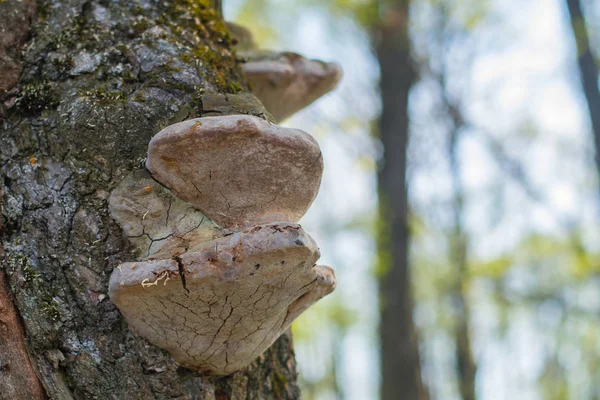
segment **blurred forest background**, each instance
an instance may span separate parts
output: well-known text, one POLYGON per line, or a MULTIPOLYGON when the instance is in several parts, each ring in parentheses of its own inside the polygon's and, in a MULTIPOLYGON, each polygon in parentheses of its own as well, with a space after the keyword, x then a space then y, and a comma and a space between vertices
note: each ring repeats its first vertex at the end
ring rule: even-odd
POLYGON ((600 99, 596 56, 600 56, 600 0, 225 0, 225 18, 249 27, 262 48, 295 51, 309 57, 340 62, 345 74, 339 89, 285 123, 306 130, 317 137, 325 154, 326 169, 320 195, 302 224, 321 246, 323 263, 333 266, 339 278, 336 292, 307 311, 293 327, 305 399, 549 399, 600 399, 600 199, 598 149, 600 145, 600 99))

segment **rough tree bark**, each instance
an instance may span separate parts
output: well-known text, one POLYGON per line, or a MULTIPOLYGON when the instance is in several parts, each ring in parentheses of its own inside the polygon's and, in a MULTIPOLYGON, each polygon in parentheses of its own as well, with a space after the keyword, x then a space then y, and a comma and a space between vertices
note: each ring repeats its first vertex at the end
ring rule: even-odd
POLYGON ((410 49, 410 42, 408 28, 409 0, 397 0, 385 11, 386 19, 382 22, 377 49, 381 78, 382 113, 380 118, 379 131, 384 150, 384 161, 378 177, 381 223, 380 251, 382 255, 383 273, 380 282, 381 321, 380 325, 382 380, 381 396, 383 400, 400 399, 414 400, 427 398, 427 394, 422 384, 419 351, 413 318, 413 306, 409 264, 409 242, 406 174, 406 155, 408 139, 408 98, 410 89, 415 79, 410 49))
MULTIPOLYGON (((0 286, 0 399, 220 399, 299 398, 291 339, 286 334, 247 369, 219 380, 178 367, 167 353, 151 345, 131 331, 106 294, 110 273, 119 263, 133 259, 130 246, 106 210, 109 192, 127 173, 142 166, 150 138, 167 125, 203 114, 205 93, 237 93, 247 88, 231 49, 232 40, 219 14, 210 7, 210 0, 44 0, 0 1, 0 192, 2 196, 0 286)), ((264 116, 264 109, 242 104, 237 107, 239 111, 264 116)))

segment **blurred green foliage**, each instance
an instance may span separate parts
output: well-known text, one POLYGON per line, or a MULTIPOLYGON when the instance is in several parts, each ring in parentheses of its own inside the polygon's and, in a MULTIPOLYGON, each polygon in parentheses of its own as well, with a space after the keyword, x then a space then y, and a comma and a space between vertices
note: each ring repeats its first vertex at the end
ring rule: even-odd
MULTIPOLYGON (((493 170, 477 190, 464 190, 466 209, 460 219, 465 225, 458 235, 448 215, 455 211, 448 194, 428 197, 413 195, 410 200, 411 263, 416 315, 432 399, 459 399, 454 347, 460 310, 457 306, 457 288, 471 309, 467 327, 471 333, 478 372, 478 395, 484 399, 495 399, 494 393, 485 393, 486 384, 493 381, 522 386, 541 399, 600 399, 600 262, 599 229, 590 231, 588 215, 582 213, 567 224, 561 224, 562 215, 544 200, 553 188, 546 182, 534 188, 526 178, 529 171, 539 171, 532 154, 552 134, 530 118, 532 110, 522 109, 519 115, 497 115, 489 126, 506 124, 500 132, 484 132, 477 136, 479 146, 485 149, 486 165, 477 168, 493 170), (546 209, 548 221, 559 221, 556 231, 532 226, 522 221, 540 207, 546 209), (460 240, 466 240, 469 245, 465 269, 459 272, 449 254, 460 240), (475 219, 468 210, 489 201, 487 213, 475 219), (518 194, 526 215, 517 215, 509 204, 518 194), (527 377, 516 376, 526 370, 527 377), (504 236, 494 232, 504 229, 504 236), (497 242, 484 241, 488 236, 497 242)), ((511 81, 526 78, 505 74, 491 93, 471 99, 472 61, 499 46, 503 52, 512 45, 515 20, 503 20, 502 12, 519 17, 520 10, 493 0, 412 0, 411 28, 421 80, 414 96, 411 114, 414 125, 409 159, 411 174, 431 176, 431 186, 446 186, 450 180, 447 156, 449 111, 440 106, 443 101, 457 99, 455 111, 466 120, 464 130, 473 129, 472 114, 493 106, 492 102, 511 81)), ((377 318, 367 318, 346 303, 343 297, 334 294, 305 312, 292 327, 298 347, 321 353, 326 372, 305 375, 304 392, 307 399, 331 398, 332 391, 341 397, 344 391, 339 385, 340 344, 351 330, 373 323, 377 318), (325 354, 317 343, 324 340, 332 352, 325 354)), ((352 20, 372 37, 393 1, 349 0, 318 1, 244 0, 236 16, 237 22, 252 28, 259 43, 268 48, 280 40, 281 25, 297 20, 300 13, 317 12, 327 21, 352 20)), ((382 276, 391 263, 390 255, 380 249, 391 246, 386 214, 383 207, 346 221, 326 220, 328 240, 355 231, 381 244, 373 258, 371 276, 364 276, 365 282, 382 276)), ((557 159, 552 162, 571 169, 576 161, 590 156, 565 136, 555 141, 557 159)), ((591 161, 588 176, 579 187, 578 202, 586 203, 598 183, 591 161)), ((352 131, 364 123, 358 110, 348 110, 339 129, 352 131)), ((362 155, 354 160, 366 173, 375 174, 377 158, 362 155)), ((571 71, 556 70, 551 74, 563 74, 571 81, 571 71)), ((530 103, 540 95, 527 92, 530 103)), ((356 138, 348 134, 343 140, 352 143, 356 138)), ((528 62, 532 60, 511 59, 510 63, 528 62)), ((335 265, 339 277, 347 272, 335 265)), ((374 123, 370 136, 377 136, 374 123)), ((371 334, 377 331, 375 326, 369 326, 371 334)), ((316 132, 328 130, 315 127, 316 132)))

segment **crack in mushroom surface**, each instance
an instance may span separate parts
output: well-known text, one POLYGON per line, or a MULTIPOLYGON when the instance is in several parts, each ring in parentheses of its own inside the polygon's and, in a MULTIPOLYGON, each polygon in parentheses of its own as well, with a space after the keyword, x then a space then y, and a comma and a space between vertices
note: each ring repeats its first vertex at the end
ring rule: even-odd
POLYGON ((169 190, 155 181, 146 170, 139 170, 128 174, 112 192, 108 200, 109 204, 109 211, 113 219, 119 223, 124 233, 134 245, 138 257, 142 259, 149 258, 168 258, 172 255, 183 253, 194 243, 199 243, 215 239, 229 232, 220 227, 191 205, 178 198, 169 190))

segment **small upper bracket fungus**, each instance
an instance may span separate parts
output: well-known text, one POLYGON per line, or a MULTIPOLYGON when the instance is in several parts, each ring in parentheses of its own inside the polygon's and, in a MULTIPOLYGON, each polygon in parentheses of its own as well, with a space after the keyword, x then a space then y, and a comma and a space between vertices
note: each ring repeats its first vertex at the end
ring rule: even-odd
POLYGON ((334 289, 335 279, 332 269, 314 265, 320 255, 315 243, 297 224, 280 223, 259 226, 202 244, 199 248, 174 259, 140 262, 132 269, 133 263, 124 263, 112 274, 109 288, 112 301, 117 305, 133 329, 154 344, 169 351, 173 358, 183 366, 206 373, 226 375, 245 367, 272 344, 301 312, 334 289))
POLYGON ((245 27, 235 23, 227 21, 226 23, 229 30, 236 42, 236 47, 238 51, 243 51, 252 50, 257 47, 252 33, 249 29, 245 27))
POLYGON ((340 80, 342 72, 338 64, 307 59, 299 54, 288 52, 279 53, 262 51, 251 51, 242 54, 248 60, 241 66, 250 83, 254 93, 260 100, 277 121, 281 121, 309 105, 335 88, 340 80))
POLYGON ((249 226, 272 221, 286 221, 297 222, 305 213, 317 195, 323 169, 322 154, 316 141, 308 134, 299 130, 280 127, 257 117, 242 115, 229 115, 218 117, 207 117, 190 120, 172 125, 158 133, 151 141, 146 165, 154 178, 172 190, 180 198, 193 205, 214 221, 227 228, 249 226))

